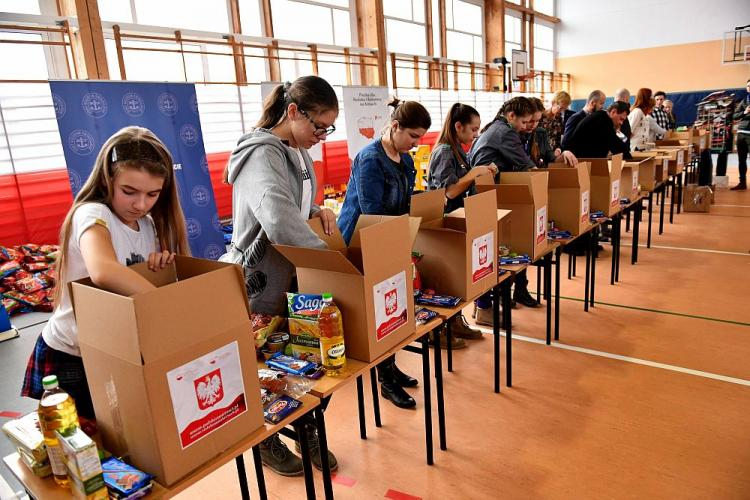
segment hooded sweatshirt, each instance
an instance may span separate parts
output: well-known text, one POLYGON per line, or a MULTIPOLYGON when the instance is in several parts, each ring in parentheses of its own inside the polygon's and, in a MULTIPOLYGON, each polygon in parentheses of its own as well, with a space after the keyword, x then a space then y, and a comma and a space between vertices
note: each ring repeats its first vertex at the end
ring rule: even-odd
MULTIPOLYGON (((313 248, 327 248, 326 244, 312 231, 301 212, 303 182, 302 171, 297 152, 268 130, 257 128, 241 137, 229 160, 228 179, 233 189, 232 213, 234 230, 230 248, 220 261, 243 265, 246 289, 252 312, 283 315, 286 309, 286 294, 290 289, 295 267, 271 246, 277 244, 313 248)), ((312 193, 316 193, 316 181, 311 159, 306 150, 300 149, 311 181, 312 193)), ((308 218, 319 211, 320 207, 312 203, 308 218)))

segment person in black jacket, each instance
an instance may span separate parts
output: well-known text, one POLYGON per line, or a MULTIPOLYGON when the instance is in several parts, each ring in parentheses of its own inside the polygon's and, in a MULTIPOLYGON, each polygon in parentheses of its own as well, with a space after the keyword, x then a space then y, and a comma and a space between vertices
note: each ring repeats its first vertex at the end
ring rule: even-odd
POLYGON ((739 173, 740 177, 739 184, 730 190, 747 190, 747 161, 748 151, 750 147, 750 79, 748 79, 746 85, 747 95, 745 99, 738 105, 737 110, 734 115, 734 120, 739 120, 737 138, 737 150, 739 165, 739 173))
POLYGON ((561 143, 561 149, 565 150, 569 149, 568 142, 573 132, 585 117, 586 117, 593 112, 602 110, 605 104, 606 96, 601 90, 595 90, 589 94, 586 105, 579 111, 566 120, 561 143))
MULTIPOLYGON (((469 161, 471 166, 495 164, 499 169, 499 182, 502 183, 502 172, 526 171, 536 166, 526 152, 520 134, 525 131, 533 117, 535 107, 528 98, 520 96, 506 101, 501 108, 493 121, 484 128, 480 136, 474 143, 469 152, 469 161)), ((525 270, 515 275, 514 301, 528 307, 536 307, 540 304, 528 292, 528 281, 525 270)), ((485 294, 476 303, 477 307, 486 311, 491 307, 491 301, 485 294)), ((481 318, 478 310, 477 319, 481 318)))
MULTIPOLYGON (((630 126, 630 122, 627 120, 625 120, 620 127, 620 131, 622 134, 621 140, 623 140, 628 151, 632 150, 631 149, 630 144, 630 140, 632 133, 630 126)), ((630 109, 630 93, 628 89, 622 88, 616 92, 614 100, 617 102, 623 102, 627 104, 630 109)))
POLYGON ((623 121, 627 119, 629 107, 626 103, 617 101, 611 104, 607 111, 594 111, 580 123, 573 133, 568 142, 568 148, 577 158, 604 158, 611 154, 623 153, 625 159, 632 158, 624 143, 617 135, 617 131, 621 126, 623 121))

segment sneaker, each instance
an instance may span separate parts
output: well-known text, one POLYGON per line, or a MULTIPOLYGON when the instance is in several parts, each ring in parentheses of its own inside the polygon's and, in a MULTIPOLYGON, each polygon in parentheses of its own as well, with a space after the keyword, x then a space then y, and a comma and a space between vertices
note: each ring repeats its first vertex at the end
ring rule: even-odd
POLYGON ((483 339, 483 335, 481 331, 471 328, 466 321, 462 314, 457 314, 451 320, 451 332, 453 338, 473 340, 483 339))
POLYGON ((744 181, 740 181, 739 184, 729 189, 733 191, 742 190, 746 190, 747 188, 746 182, 744 181))
POLYGON ((260 443, 260 448, 261 461, 264 465, 281 476, 298 476, 303 474, 303 467, 301 459, 292 453, 284 443, 280 439, 277 433, 260 443))
MULTIPOLYGON (((322 467, 320 451, 320 444, 317 432, 314 428, 308 426, 308 443, 310 450, 312 464, 319 470, 322 470, 322 467)), ((335 456, 329 449, 328 454, 328 458, 330 471, 333 472, 338 469, 338 464, 335 456)), ((299 453, 301 453, 301 448, 298 442, 295 441, 295 450, 299 453)))
MULTIPOLYGON (((463 338, 459 338, 455 335, 451 335, 451 348, 452 350, 465 348, 467 345, 463 338)), ((443 349, 448 349, 447 334, 445 329, 442 327, 438 333, 439 337, 440 347, 443 349)), ((430 347, 433 347, 434 336, 434 332, 431 332, 429 337, 430 341, 430 347)))

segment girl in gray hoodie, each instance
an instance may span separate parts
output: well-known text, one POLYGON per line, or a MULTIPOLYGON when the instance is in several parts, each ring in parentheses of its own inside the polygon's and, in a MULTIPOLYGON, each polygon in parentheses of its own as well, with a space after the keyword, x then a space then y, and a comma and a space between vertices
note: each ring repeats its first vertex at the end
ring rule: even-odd
MULTIPOLYGON (((284 315, 286 307, 286 292, 291 291, 295 268, 271 245, 278 244, 314 248, 326 248, 326 244, 311 230, 306 221, 313 217, 320 217, 326 234, 332 234, 336 223, 334 213, 329 209, 322 209, 314 203, 316 180, 308 149, 335 131, 333 124, 338 115, 338 100, 334 90, 323 78, 308 76, 277 86, 264 102, 262 116, 254 129, 240 139, 229 160, 224 179, 233 186, 233 234, 230 250, 219 260, 242 265, 251 309, 254 313, 284 315)), ((303 474, 302 462, 275 435, 260 444, 261 457, 264 464, 279 474, 289 476, 303 474)), ((311 428, 308 432, 313 465, 321 468, 318 437, 311 428)), ((331 471, 337 468, 336 458, 329 452, 328 457, 331 471)))

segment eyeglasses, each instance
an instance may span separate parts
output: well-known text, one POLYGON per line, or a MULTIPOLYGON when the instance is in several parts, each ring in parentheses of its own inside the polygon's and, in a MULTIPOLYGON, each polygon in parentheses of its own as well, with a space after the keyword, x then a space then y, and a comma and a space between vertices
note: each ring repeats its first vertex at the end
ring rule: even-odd
POLYGON ((325 135, 329 135, 335 132, 336 127, 333 125, 327 127, 323 127, 316 123, 309 115, 306 111, 298 107, 298 111, 315 127, 313 134, 316 138, 325 135))

